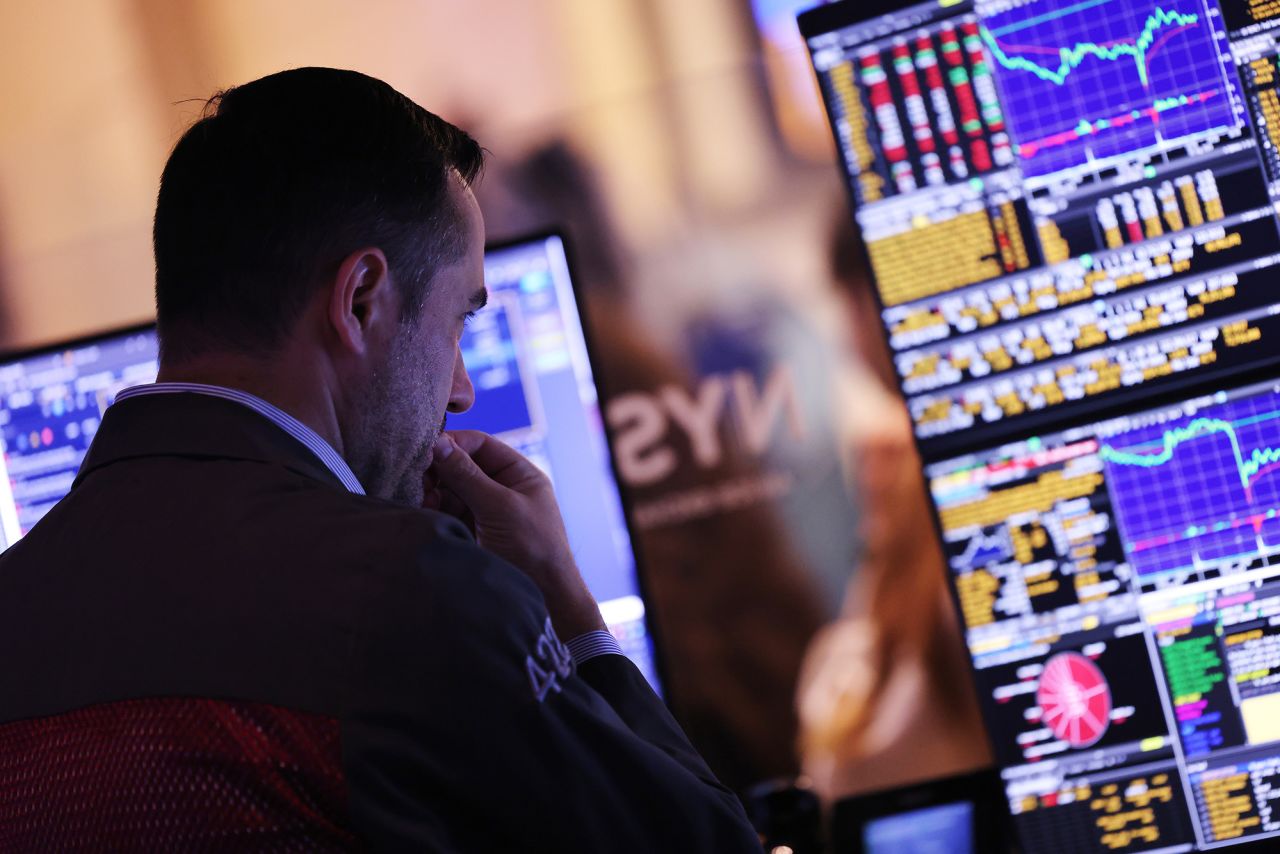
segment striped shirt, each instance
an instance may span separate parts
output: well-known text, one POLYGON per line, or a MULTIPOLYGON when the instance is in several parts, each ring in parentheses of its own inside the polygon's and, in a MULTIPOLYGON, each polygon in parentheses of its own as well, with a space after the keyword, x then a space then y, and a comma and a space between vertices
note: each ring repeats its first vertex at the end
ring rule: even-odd
MULTIPOLYGON (((167 382, 136 386, 122 391, 116 396, 117 401, 131 398, 162 394, 185 393, 199 394, 236 402, 260 414, 309 449, 338 479, 349 492, 365 496, 365 490, 346 462, 327 441, 301 421, 257 396, 240 390, 219 386, 195 383, 167 382)), ((577 636, 566 643, 574 662, 580 664, 602 654, 624 654, 618 642, 608 630, 596 630, 577 636)))
POLYGON ((219 386, 194 383, 166 382, 132 387, 121 391, 117 396, 116 401, 132 398, 153 395, 179 393, 193 393, 237 402, 260 414, 308 448, 339 480, 349 492, 360 495, 366 494, 362 485, 345 461, 328 442, 301 421, 259 397, 243 391, 219 386))

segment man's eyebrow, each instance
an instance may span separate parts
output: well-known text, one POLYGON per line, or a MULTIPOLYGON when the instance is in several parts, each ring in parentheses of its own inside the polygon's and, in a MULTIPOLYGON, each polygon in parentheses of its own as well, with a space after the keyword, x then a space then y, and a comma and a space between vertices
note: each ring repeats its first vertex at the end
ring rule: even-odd
POLYGON ((469 305, 472 312, 477 311, 485 307, 487 304, 489 296, 486 288, 482 287, 474 293, 473 293, 469 300, 469 305))

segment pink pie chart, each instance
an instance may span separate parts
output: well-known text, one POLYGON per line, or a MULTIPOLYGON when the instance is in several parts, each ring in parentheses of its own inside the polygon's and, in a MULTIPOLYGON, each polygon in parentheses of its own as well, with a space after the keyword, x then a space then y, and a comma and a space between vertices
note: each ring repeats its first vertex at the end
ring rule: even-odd
POLYGON ((1044 723, 1056 737, 1076 748, 1088 747, 1101 739, 1109 726, 1112 701, 1110 689, 1104 674, 1090 659, 1076 652, 1064 652, 1054 656, 1047 661, 1040 679, 1036 695, 1044 723))

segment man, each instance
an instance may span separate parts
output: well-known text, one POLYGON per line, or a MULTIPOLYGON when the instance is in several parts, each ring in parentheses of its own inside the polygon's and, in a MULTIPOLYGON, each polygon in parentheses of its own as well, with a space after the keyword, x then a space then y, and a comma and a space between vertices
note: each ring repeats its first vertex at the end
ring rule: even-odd
POLYGON ((0 850, 194 850, 737 851, 759 847, 734 795, 720 786, 608 633, 573 561, 548 480, 515 452, 483 433, 443 433, 445 411, 464 411, 474 397, 457 345, 466 317, 483 306, 483 221, 469 187, 482 162, 476 142, 379 81, 351 72, 311 68, 276 74, 220 94, 177 144, 163 172, 154 227, 160 382, 124 392, 106 415, 69 495, 0 561, 0 850))

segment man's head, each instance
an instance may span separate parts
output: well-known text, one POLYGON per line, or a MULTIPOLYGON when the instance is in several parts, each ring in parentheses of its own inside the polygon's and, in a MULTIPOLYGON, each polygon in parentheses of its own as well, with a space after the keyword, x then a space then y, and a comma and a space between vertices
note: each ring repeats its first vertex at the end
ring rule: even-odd
POLYGON ((355 72, 306 67, 280 73, 222 92, 210 100, 203 116, 179 140, 162 174, 154 228, 158 327, 163 377, 243 376, 249 391, 268 393, 335 442, 370 493, 412 502, 421 497, 421 475, 446 411, 468 408, 473 395, 457 347, 463 319, 483 303, 483 222, 469 186, 482 166, 482 151, 469 135, 418 106, 386 84, 355 72))

